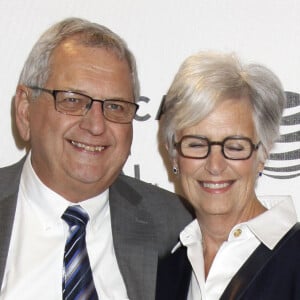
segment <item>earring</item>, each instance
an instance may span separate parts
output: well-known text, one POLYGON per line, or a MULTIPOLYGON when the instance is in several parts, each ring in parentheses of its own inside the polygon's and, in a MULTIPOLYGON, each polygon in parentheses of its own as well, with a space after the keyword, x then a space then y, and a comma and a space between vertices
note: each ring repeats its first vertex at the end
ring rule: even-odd
POLYGON ((259 177, 261 177, 263 173, 261 172, 259 172, 259 177))
POLYGON ((177 175, 179 174, 179 170, 178 167, 174 166, 173 167, 173 172, 176 176, 177 175))

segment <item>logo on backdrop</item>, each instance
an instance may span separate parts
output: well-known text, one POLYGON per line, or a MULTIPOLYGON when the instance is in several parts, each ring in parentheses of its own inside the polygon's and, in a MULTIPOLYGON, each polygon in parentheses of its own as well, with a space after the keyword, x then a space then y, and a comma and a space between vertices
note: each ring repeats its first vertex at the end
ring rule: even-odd
MULTIPOLYGON (((135 120, 138 121, 146 121, 151 118, 151 115, 150 114, 146 114, 142 116, 141 116, 137 113, 135 117, 135 120)), ((151 100, 149 98, 144 96, 140 96, 138 101, 136 102, 140 103, 138 102, 143 102, 147 103, 151 100)))
MULTIPOLYGON (((270 155, 267 166, 265 166, 263 173, 266 176, 278 179, 288 179, 300 176, 300 149, 299 145, 300 139, 300 94, 287 91, 286 93, 287 99, 287 103, 284 116, 281 125, 286 127, 288 133, 282 134, 276 143, 276 147, 281 152, 271 152, 270 155)), ((137 114, 135 118, 136 121, 146 121, 152 118, 148 113, 142 116, 137 114)), ((140 165, 134 165, 134 176, 140 180, 140 165)), ((162 100, 155 118, 158 121, 162 112, 163 100, 162 100)), ((145 102, 147 105, 150 101, 150 99, 144 96, 141 96, 138 102, 145 102)))
POLYGON ((267 166, 265 166, 263 173, 267 176, 278 179, 288 179, 300 176, 300 149, 299 145, 300 139, 300 133, 299 129, 300 123, 300 94, 292 92, 286 92, 287 99, 287 103, 285 113, 281 125, 287 128, 288 133, 279 135, 281 136, 276 143, 277 149, 283 149, 285 148, 290 150, 283 150, 280 152, 271 152, 267 166))

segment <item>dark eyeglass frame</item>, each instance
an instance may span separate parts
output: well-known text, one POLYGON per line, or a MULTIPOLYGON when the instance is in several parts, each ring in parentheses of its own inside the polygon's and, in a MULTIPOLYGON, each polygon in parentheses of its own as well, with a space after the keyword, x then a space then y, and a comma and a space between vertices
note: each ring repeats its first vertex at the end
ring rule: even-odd
POLYGON ((210 141, 207 137, 194 135, 186 135, 181 138, 179 142, 175 142, 174 135, 173 138, 173 144, 176 149, 181 156, 186 158, 199 159, 204 159, 208 157, 211 151, 211 146, 217 145, 221 146, 221 152, 224 157, 229 160, 245 160, 249 159, 252 155, 255 150, 256 152, 261 144, 261 141, 256 144, 253 143, 251 139, 247 137, 235 136, 230 136, 226 137, 223 141, 210 141), (225 154, 224 147, 225 143, 229 140, 243 140, 249 142, 250 147, 251 145, 251 150, 248 156, 244 158, 233 158, 229 157, 225 154), (193 138, 206 141, 208 149, 207 148, 207 153, 205 156, 201 157, 188 156, 183 154, 181 145, 185 138, 193 138))
POLYGON ((82 116, 86 115, 89 110, 91 109, 94 102, 98 102, 101 103, 102 112, 104 117, 111 122, 124 124, 129 123, 133 120, 137 111, 139 107, 139 105, 133 102, 131 102, 119 99, 95 99, 85 94, 77 92, 70 90, 52 90, 35 86, 28 86, 29 89, 45 92, 53 96, 55 110, 63 114, 67 115, 78 116, 82 116), (57 107, 57 93, 61 93, 59 92, 70 93, 71 93, 75 95, 79 95, 87 98, 90 99, 90 103, 85 107, 82 108, 82 113, 78 113, 76 114, 68 112, 63 110, 59 110, 57 107), (104 107, 105 102, 109 102, 110 101, 120 103, 124 103, 134 108, 132 115, 128 121, 127 120, 123 122, 117 121, 108 117, 107 118, 106 112, 105 105, 104 107))

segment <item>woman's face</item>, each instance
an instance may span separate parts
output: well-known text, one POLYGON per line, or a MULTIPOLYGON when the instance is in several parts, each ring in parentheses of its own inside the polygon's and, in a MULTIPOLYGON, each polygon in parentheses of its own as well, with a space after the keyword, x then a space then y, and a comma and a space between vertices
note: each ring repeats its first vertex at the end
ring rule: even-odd
MULTIPOLYGON (((203 159, 198 159, 184 158, 178 154, 177 161, 180 172, 180 181, 185 195, 196 211, 197 218, 210 215, 229 215, 237 217, 248 211, 249 212, 256 198, 254 190, 255 188, 255 182, 259 172, 263 169, 263 164, 258 161, 257 151, 254 151, 249 159, 243 160, 230 160, 225 158, 222 153, 220 145, 212 145, 210 153, 208 157, 203 159)), ((233 136, 238 136, 250 138, 255 145, 259 142, 256 134, 252 116, 252 110, 249 99, 245 97, 238 99, 229 99, 224 101, 220 104, 204 119, 194 126, 182 130, 177 135, 176 141, 180 140, 182 136, 189 135, 200 135, 205 137, 212 141, 223 141, 226 137, 233 136)))

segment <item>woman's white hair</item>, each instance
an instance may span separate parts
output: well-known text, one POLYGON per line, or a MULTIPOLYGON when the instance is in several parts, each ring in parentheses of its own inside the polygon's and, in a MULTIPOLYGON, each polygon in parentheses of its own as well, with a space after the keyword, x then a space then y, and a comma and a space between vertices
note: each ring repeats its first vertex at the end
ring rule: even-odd
POLYGON ((168 146, 170 156, 173 157, 177 155, 173 144, 173 140, 179 130, 195 125, 205 118, 220 102, 230 98, 235 98, 239 101, 244 101, 244 96, 248 96, 250 100, 253 110, 253 119, 257 135, 263 146, 259 150, 259 157, 262 162, 265 161, 271 148, 278 137, 281 119, 285 103, 285 94, 280 81, 277 77, 270 69, 258 64, 242 64, 235 54, 230 53, 204 52, 200 52, 187 58, 180 67, 165 97, 160 127, 160 137, 162 142, 168 146))

